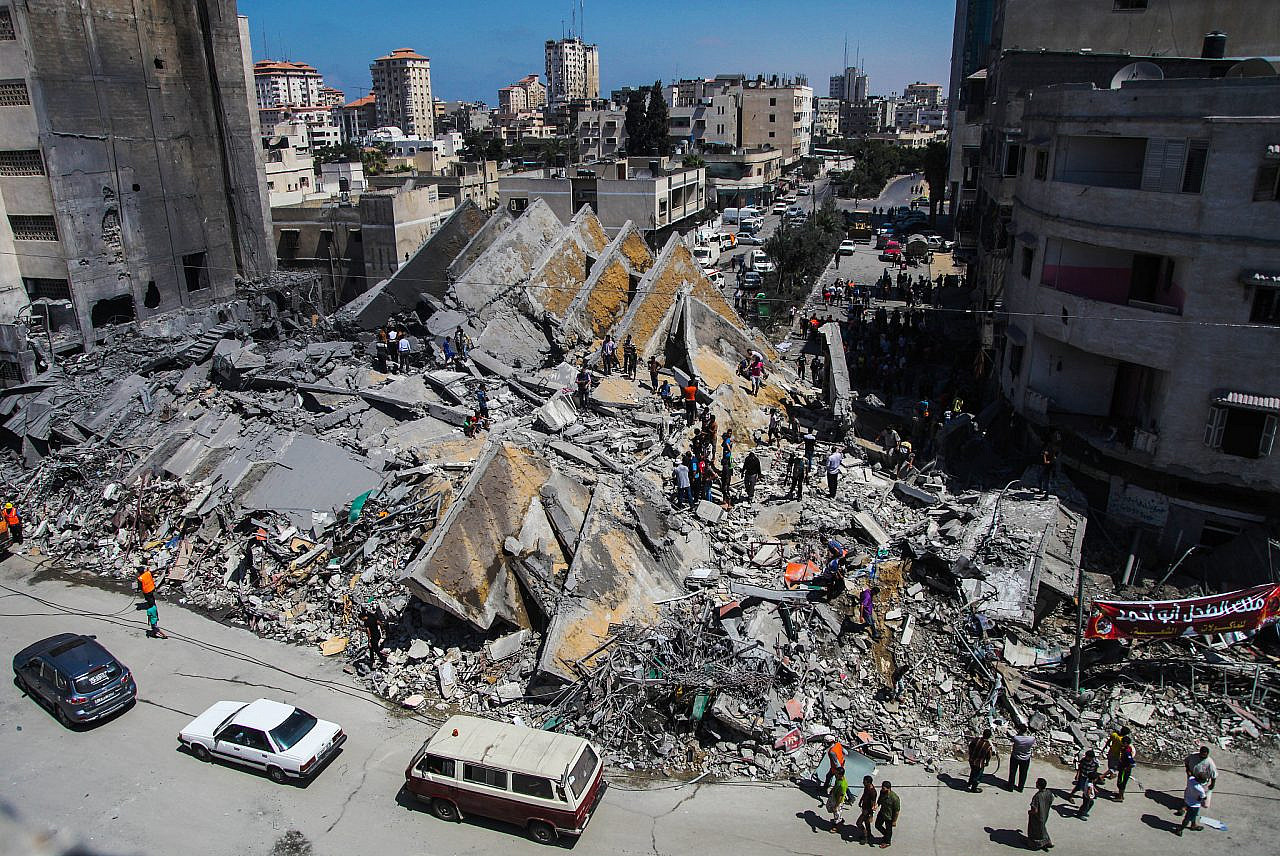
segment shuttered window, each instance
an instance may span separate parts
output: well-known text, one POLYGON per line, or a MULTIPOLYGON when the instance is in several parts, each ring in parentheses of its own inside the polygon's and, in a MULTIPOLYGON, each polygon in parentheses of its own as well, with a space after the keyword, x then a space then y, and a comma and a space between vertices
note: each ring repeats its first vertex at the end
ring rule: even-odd
POLYGON ((1275 201, 1280 200, 1280 163, 1264 163, 1260 166, 1257 176, 1253 197, 1253 201, 1275 201))

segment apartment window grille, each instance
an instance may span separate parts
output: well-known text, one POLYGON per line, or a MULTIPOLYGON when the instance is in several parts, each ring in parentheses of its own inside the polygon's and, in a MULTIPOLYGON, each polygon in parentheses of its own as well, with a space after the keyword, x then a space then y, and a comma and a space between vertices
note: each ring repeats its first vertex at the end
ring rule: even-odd
POLYGON ((7 388, 19 385, 23 382, 20 365, 16 362, 7 360, 0 360, 0 387, 7 388))
POLYGON ((66 279, 23 277, 23 283, 28 295, 31 299, 69 300, 71 296, 70 281, 66 279))
POLYGON ((30 150, 16 150, 0 151, 0 177, 27 176, 43 175, 45 171, 40 151, 36 149, 30 150))
POLYGON ((0 40, 16 40, 16 34, 13 22, 11 10, 7 7, 0 7, 0 40))
POLYGON ((0 84, 0 107, 30 105, 30 100, 26 82, 22 80, 2 80, 0 84))
POLYGON ((9 221, 15 240, 58 241, 58 235, 55 221, 52 216, 42 215, 9 215, 9 221))

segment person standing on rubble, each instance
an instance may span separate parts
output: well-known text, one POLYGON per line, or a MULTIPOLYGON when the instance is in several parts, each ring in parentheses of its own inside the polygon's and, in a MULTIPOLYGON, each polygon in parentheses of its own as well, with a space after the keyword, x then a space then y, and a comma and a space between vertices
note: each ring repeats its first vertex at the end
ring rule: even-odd
POLYGON ((659 386, 659 374, 660 364, 655 354, 650 356, 647 365, 651 383, 651 390, 657 393, 659 386))
POLYGON ((967 789, 973 793, 981 792, 979 785, 980 778, 995 752, 991 741, 992 730, 988 728, 983 731, 982 736, 976 736, 970 740, 968 747, 968 760, 970 771, 967 789))
POLYGON ((388 363, 398 369, 399 354, 398 341, 399 333, 393 325, 387 330, 388 363))
POLYGON ((805 354, 802 352, 799 357, 797 364, 797 375, 800 380, 804 380, 806 376, 807 359, 805 354))
POLYGON ((384 666, 388 664, 388 655, 382 648, 382 643, 384 636, 383 623, 375 608, 371 605, 366 605, 361 614, 361 624, 368 638, 370 665, 374 665, 376 660, 384 666))
POLYGON ((860 596, 860 603, 863 614, 864 624, 873 640, 878 640, 880 636, 875 619, 875 598, 880 592, 879 588, 871 585, 869 581, 860 596))
POLYGON ((788 487, 788 499, 801 500, 806 473, 805 460, 799 454, 793 451, 790 456, 788 469, 790 479, 788 487))
POLYGON ((758 395, 761 387, 764 373, 764 364, 762 355, 757 353, 753 353, 751 362, 749 368, 749 373, 752 386, 752 395, 758 395))
POLYGON ((776 409, 771 409, 769 413, 768 430, 768 442, 771 447, 775 445, 781 440, 781 417, 776 409))
POLYGON ((1008 789, 1023 792, 1036 741, 1035 735, 1029 734, 1027 725, 1019 725, 1016 734, 1011 739, 1010 762, 1008 778, 1008 789))
POLYGON ((613 370, 617 365, 617 360, 616 355, 617 345, 611 334, 607 333, 601 349, 602 357, 602 370, 605 375, 611 375, 613 370))
POLYGON ((698 387, 696 378, 691 376, 688 382, 683 388, 683 392, 686 420, 687 425, 692 425, 696 422, 698 414, 697 409, 697 397, 698 387))
POLYGON ((827 460, 826 468, 829 497, 834 498, 837 492, 838 482, 843 461, 843 456, 839 448, 835 448, 829 456, 827 460))
POLYGON ((388 338, 387 331, 380 326, 377 331, 377 337, 375 343, 375 368, 384 374, 388 372, 388 338))
POLYGON ((635 381, 638 368, 638 352, 630 334, 625 339, 623 348, 624 358, 624 374, 631 380, 635 381))
POLYGON ((887 780, 882 783, 878 801, 879 811, 874 825, 883 837, 878 846, 883 849, 891 846, 893 832, 898 823, 901 809, 901 803, 899 795, 892 790, 891 783, 887 780))
POLYGON ((477 388, 476 392, 477 404, 477 411, 482 418, 486 420, 489 419, 490 413, 489 413, 487 393, 483 386, 477 388))
POLYGON ((807 474, 813 470, 814 461, 817 437, 811 430, 803 437, 804 445, 805 473, 807 474))
POLYGON ((407 371, 410 366, 412 349, 412 343, 406 332, 402 329, 400 333, 398 344, 399 360, 400 367, 402 372, 407 371))
MULTIPOLYGON (((720 472, 722 499, 725 505, 732 506, 733 502, 731 489, 733 470, 733 462, 731 442, 723 447, 720 472)), ((725 437, 729 437, 728 432, 725 437)))
POLYGON ((579 372, 576 377, 576 382, 579 407, 585 409, 588 399, 592 382, 592 376, 584 358, 580 366, 579 372))
POLYGON ((1037 778, 1036 783, 1036 791, 1030 802, 1028 813, 1028 826, 1026 835, 1029 847, 1034 850, 1049 850, 1054 846, 1047 831, 1047 820, 1049 819, 1053 798, 1052 792, 1048 790, 1046 778, 1037 778))
POLYGON ((693 495, 691 490, 690 471, 688 464, 683 460, 678 460, 673 470, 673 478, 675 483, 677 504, 693 505, 693 495))
POLYGON ((747 494, 748 502, 754 502, 754 494, 756 485, 761 475, 761 464, 759 459, 753 449, 747 455, 744 461, 744 486, 747 494))

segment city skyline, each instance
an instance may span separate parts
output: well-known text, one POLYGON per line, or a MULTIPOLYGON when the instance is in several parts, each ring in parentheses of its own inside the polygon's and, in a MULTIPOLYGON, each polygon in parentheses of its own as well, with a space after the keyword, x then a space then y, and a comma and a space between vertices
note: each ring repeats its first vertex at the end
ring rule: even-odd
POLYGON ((494 107, 498 89, 530 73, 544 77, 544 43, 573 32, 600 47, 601 94, 622 86, 724 73, 806 75, 816 95, 825 95, 829 76, 842 70, 846 32, 850 65, 859 57, 869 76, 871 94, 900 93, 906 84, 919 80, 947 85, 954 4, 948 0, 851 0, 801 0, 788 6, 785 17, 763 2, 740 4, 732 18, 725 18, 722 6, 706 2, 646 4, 639 13, 631 4, 587 5, 584 26, 573 27, 570 4, 535 7, 499 0, 482 7, 461 7, 433 21, 433 8, 410 7, 394 18, 368 17, 356 27, 342 19, 350 9, 331 0, 313 2, 305 19, 299 19, 294 6, 275 0, 240 0, 239 11, 249 19, 254 59, 285 59, 312 64, 350 100, 369 94, 369 61, 395 48, 410 47, 431 58, 434 94, 442 100, 482 100, 494 107))

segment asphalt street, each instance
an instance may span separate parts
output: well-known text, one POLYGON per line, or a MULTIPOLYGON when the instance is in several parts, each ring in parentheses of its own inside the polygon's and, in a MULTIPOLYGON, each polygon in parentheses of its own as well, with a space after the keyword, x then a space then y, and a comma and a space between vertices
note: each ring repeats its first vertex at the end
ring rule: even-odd
MULTIPOLYGON (((548 852, 510 827, 473 818, 453 825, 438 820, 400 795, 404 766, 430 731, 429 723, 387 708, 316 651, 263 639, 162 601, 160 621, 172 639, 149 639, 129 592, 100 585, 96 578, 37 572, 25 558, 11 558, 0 565, 0 636, 7 656, 34 640, 63 631, 91 633, 134 670, 140 690, 139 703, 109 721, 88 729, 67 730, 8 681, 0 689, 0 798, 31 825, 68 831, 100 853, 164 855, 182 853, 288 856, 408 853, 456 854, 548 852), (203 764, 177 748, 176 733, 191 717, 219 699, 288 701, 341 724, 350 736, 341 754, 308 785, 276 785, 260 774, 217 764, 203 764)), ((562 845, 582 854, 825 854, 854 844, 852 827, 833 835, 818 799, 787 783, 666 784, 646 787, 611 771, 613 783, 582 839, 562 845)), ((1253 761, 1246 775, 1233 771, 1234 759, 1220 758, 1222 773, 1213 813, 1232 827, 1173 837, 1170 792, 1181 793, 1181 772, 1143 767, 1124 805, 1101 801, 1088 824, 1072 818, 1069 810, 1051 820, 1050 830, 1062 853, 1084 852, 1086 848, 1146 854, 1230 849, 1237 856, 1273 853, 1280 796, 1274 769, 1253 761)), ((903 797, 903 815, 892 849, 909 853, 996 854, 1018 846, 1029 796, 990 785, 978 796, 959 792, 962 764, 955 762, 939 775, 914 766, 882 767, 877 779, 890 778, 903 797)), ((1069 774, 1037 760, 1031 770, 1064 788, 1069 774)))

